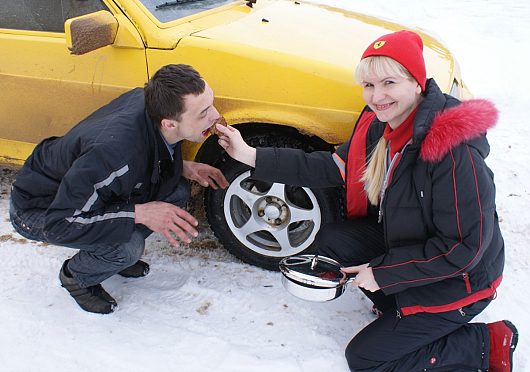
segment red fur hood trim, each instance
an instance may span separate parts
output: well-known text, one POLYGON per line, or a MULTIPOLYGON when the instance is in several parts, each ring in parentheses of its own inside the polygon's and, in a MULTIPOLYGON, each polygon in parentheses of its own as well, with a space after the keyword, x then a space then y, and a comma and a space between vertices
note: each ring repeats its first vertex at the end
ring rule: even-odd
POLYGON ((484 99, 475 99, 466 101, 455 107, 446 110, 437 114, 434 119, 431 127, 421 145, 420 157, 424 160, 431 162, 438 162, 453 148, 461 143, 472 139, 484 133, 496 124, 498 117, 498 111, 492 102, 484 99))

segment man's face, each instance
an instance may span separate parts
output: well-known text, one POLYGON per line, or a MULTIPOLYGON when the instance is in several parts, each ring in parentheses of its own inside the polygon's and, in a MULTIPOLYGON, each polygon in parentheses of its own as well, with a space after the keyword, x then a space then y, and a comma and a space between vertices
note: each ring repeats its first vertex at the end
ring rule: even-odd
POLYGON ((220 116, 213 104, 214 94, 207 82, 203 93, 198 95, 189 94, 184 97, 184 111, 181 115, 179 120, 163 119, 161 127, 161 131, 167 142, 172 144, 182 140, 187 140, 199 143, 203 141, 209 134, 209 129, 220 116))

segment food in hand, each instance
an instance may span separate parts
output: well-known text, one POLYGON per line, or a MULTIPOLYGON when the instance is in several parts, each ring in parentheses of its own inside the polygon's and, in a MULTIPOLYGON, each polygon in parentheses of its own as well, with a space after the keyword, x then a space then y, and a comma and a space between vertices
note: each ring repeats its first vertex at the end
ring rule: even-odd
POLYGON ((216 125, 217 123, 226 127, 227 125, 227 123, 224 117, 222 116, 220 116, 214 123, 210 128, 210 133, 213 134, 218 135, 221 133, 217 130, 216 125))

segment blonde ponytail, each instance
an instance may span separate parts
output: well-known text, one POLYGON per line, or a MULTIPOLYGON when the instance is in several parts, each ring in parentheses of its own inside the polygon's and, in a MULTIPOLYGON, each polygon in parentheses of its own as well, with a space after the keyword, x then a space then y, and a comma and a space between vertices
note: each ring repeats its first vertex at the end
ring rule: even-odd
MULTIPOLYGON (((378 206, 380 195, 382 189, 387 165, 387 142, 382 136, 372 152, 368 161, 366 169, 361 177, 361 181, 364 182, 368 198, 371 204, 378 206)), ((396 76, 414 80, 409 71, 398 62, 391 58, 383 56, 371 56, 361 60, 356 68, 355 74, 355 78, 358 83, 362 83, 365 77, 371 75, 380 76, 396 76)))
POLYGON ((364 183, 368 198, 371 204, 377 206, 379 202, 380 193, 383 185, 387 164, 387 142, 385 138, 381 137, 371 154, 364 172, 360 180, 364 183))

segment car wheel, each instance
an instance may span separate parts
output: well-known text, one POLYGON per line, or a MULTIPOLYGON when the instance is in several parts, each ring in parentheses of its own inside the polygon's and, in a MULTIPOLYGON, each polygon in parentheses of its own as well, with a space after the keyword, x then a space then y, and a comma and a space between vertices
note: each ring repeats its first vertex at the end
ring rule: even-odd
MULTIPOLYGON (((270 270, 277 270, 279 261, 284 257, 297 254, 314 252, 314 239, 321 226, 341 218, 342 200, 339 188, 313 189, 302 187, 297 187, 276 183, 263 182, 252 179, 249 167, 226 156, 219 166, 230 183, 228 189, 208 190, 205 196, 207 218, 212 230, 228 251, 245 262, 270 270)), ((257 142, 261 146, 301 147, 300 141, 287 141, 261 136, 258 138, 246 138, 247 142, 254 146, 257 142)))

